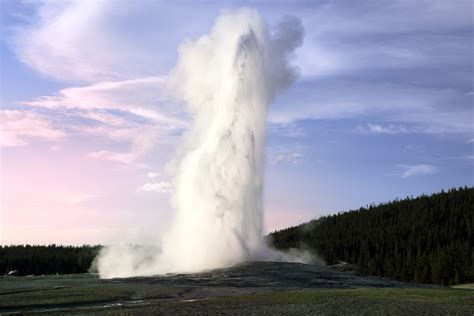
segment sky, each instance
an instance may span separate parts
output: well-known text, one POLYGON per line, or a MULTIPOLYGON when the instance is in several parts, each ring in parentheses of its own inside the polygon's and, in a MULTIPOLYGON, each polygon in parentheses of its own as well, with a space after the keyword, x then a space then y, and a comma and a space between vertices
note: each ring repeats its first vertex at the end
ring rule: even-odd
POLYGON ((454 187, 474 185, 474 117, 473 50, 474 10, 472 1, 457 0, 277 1, 66 1, 24 1, 2 0, 1 4, 0 55, 1 84, 0 97, 0 244, 48 243, 77 244, 144 240, 143 232, 152 235, 166 229, 173 215, 171 178, 168 167, 190 122, 185 105, 173 100, 166 88, 166 78, 176 65, 180 44, 208 33, 219 13, 244 7, 257 9, 270 26, 287 15, 299 16, 305 30, 304 42, 291 59, 301 73, 295 84, 276 98, 269 108, 264 185, 265 232, 269 232, 325 215, 404 197, 436 192, 454 187))

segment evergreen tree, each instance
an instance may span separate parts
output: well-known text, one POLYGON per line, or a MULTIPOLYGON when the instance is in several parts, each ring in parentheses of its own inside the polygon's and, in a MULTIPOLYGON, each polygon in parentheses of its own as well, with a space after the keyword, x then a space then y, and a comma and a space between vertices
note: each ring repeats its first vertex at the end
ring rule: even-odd
POLYGON ((388 203, 363 207, 357 210, 320 218, 298 226, 280 230, 269 235, 268 240, 275 248, 283 250, 302 247, 309 248, 318 253, 330 265, 343 261, 354 264, 357 272, 370 275, 376 275, 409 282, 429 283, 450 285, 465 282, 474 282, 474 188, 465 187, 427 196, 423 195, 417 198, 409 197, 388 203))

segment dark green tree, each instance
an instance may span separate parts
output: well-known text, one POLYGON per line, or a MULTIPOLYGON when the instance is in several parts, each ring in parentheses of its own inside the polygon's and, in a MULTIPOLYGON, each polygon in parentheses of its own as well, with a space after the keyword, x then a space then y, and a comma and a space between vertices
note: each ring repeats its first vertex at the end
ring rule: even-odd
POLYGON ((320 218, 298 226, 285 229, 272 233, 268 237, 268 242, 278 249, 285 249, 302 247, 311 249, 325 259, 328 266, 342 261, 354 264, 357 272, 370 275, 376 275, 408 282, 443 284, 447 285, 474 281, 474 271, 473 267, 474 257, 474 188, 465 187, 441 192, 430 196, 423 195, 416 198, 397 199, 389 203, 364 207, 357 210, 320 218))

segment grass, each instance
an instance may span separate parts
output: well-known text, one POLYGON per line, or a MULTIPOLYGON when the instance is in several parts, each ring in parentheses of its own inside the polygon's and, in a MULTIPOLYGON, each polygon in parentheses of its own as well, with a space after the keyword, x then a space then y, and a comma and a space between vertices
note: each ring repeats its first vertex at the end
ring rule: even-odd
POLYGON ((148 299, 162 299, 176 297, 186 290, 185 288, 169 286, 159 286, 148 284, 117 282, 99 279, 95 276, 87 275, 64 275, 66 276, 22 277, 9 277, 0 279, 0 312, 11 310, 25 310, 37 308, 59 308, 80 306, 97 304, 102 303, 113 303, 123 301, 132 301, 148 299))
POLYGON ((173 313, 183 311, 191 315, 194 311, 206 311, 211 313, 242 314, 251 314, 258 313, 263 315, 280 314, 324 314, 331 315, 350 314, 417 315, 474 315, 474 292, 469 290, 437 289, 403 289, 383 288, 378 289, 326 290, 290 291, 263 293, 248 295, 230 296, 210 298, 209 300, 186 303, 181 303, 181 307, 168 305, 166 311, 173 313))
POLYGON ((443 289, 398 289, 390 288, 374 289, 330 290, 300 291, 288 292, 277 292, 214 298, 215 302, 262 302, 284 304, 301 304, 314 303, 328 299, 345 298, 349 298, 359 300, 377 300, 395 302, 393 301, 404 302, 421 302, 472 305, 474 308, 474 292, 467 290, 443 289))
POLYGON ((41 311, 54 315, 94 313, 99 315, 116 314, 127 314, 206 315, 210 314, 243 315, 303 315, 307 314, 340 315, 352 314, 411 315, 474 315, 474 291, 470 285, 466 285, 462 288, 435 287, 407 288, 400 287, 341 289, 276 289, 269 284, 263 284, 259 287, 252 288, 203 286, 197 287, 191 283, 185 285, 163 284, 161 280, 151 278, 115 280, 101 280, 92 275, 68 275, 66 276, 26 277, 7 277, 0 280, 0 313, 9 312, 33 313, 41 311))
POLYGON ((70 305, 77 305, 93 303, 105 302, 128 299, 131 293, 125 289, 94 287, 85 287, 73 288, 61 287, 59 288, 49 288, 38 290, 20 290, 9 292, 5 292, 0 295, 0 308, 7 308, 32 307, 70 305))
POLYGON ((467 289, 474 290, 474 283, 464 283, 466 284, 462 284, 451 286, 451 288, 456 289, 467 289))

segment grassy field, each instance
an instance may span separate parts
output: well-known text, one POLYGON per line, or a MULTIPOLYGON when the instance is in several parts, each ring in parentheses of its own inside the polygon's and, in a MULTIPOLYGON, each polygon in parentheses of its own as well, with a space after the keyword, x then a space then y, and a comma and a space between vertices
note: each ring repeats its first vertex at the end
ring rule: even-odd
MULTIPOLYGON (((317 313, 330 315, 353 314, 360 314, 427 315, 474 315, 474 292, 466 290, 436 289, 377 289, 325 290, 278 292, 250 295, 231 296, 214 298, 204 301, 195 302, 186 307, 186 311, 192 311, 207 310, 216 313, 223 312, 237 314, 241 311, 269 314, 313 314, 317 313)), ((164 309, 169 312, 179 312, 183 307, 175 304, 164 309)))
POLYGON ((474 315, 474 291, 470 285, 455 288, 422 286, 399 283, 382 279, 366 278, 325 268, 304 265, 267 263, 250 265, 201 274, 143 278, 101 280, 96 275, 84 274, 58 276, 4 277, 0 280, 0 311, 1 315, 16 314, 34 314, 43 313, 55 315, 74 314, 119 315, 255 315, 312 315, 316 314, 331 315, 474 315))
POLYGON ((468 284, 464 284, 456 285, 452 286, 452 288, 457 289, 469 289, 474 290, 474 283, 466 283, 468 284))
POLYGON ((436 315, 474 315, 474 290, 440 289, 414 289, 388 288, 369 289, 281 291, 196 298, 185 294, 192 292, 187 288, 176 287, 140 286, 127 288, 110 286, 89 287, 85 286, 77 288, 58 288, 38 291, 0 292, 0 310, 4 313, 12 312, 33 313, 43 312, 54 315, 91 313, 99 315, 114 314, 186 314, 190 315, 209 314, 228 314, 232 315, 253 314, 261 314, 265 315, 280 314, 296 315, 317 313, 331 315, 351 314, 436 315))

